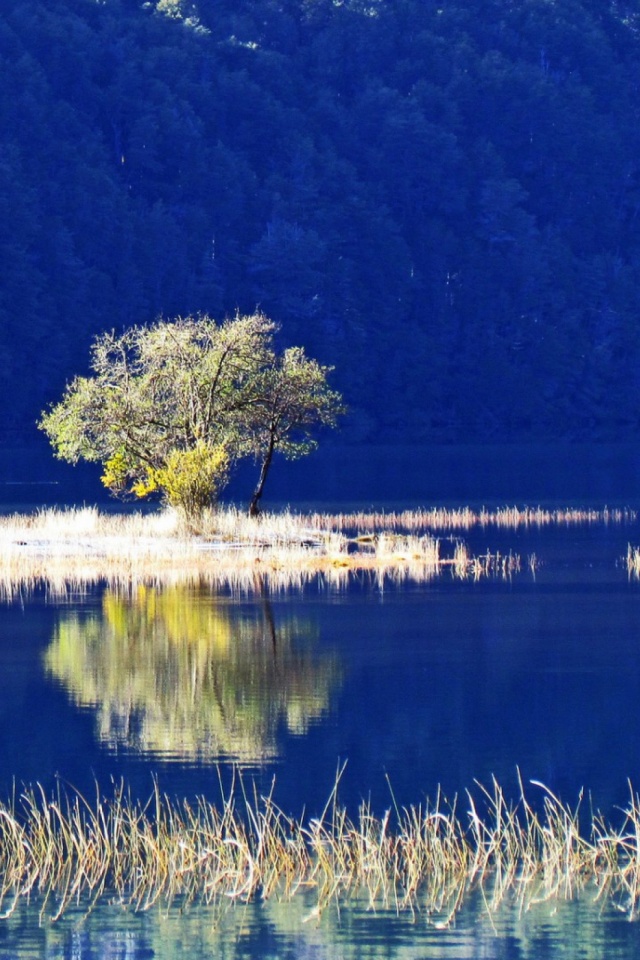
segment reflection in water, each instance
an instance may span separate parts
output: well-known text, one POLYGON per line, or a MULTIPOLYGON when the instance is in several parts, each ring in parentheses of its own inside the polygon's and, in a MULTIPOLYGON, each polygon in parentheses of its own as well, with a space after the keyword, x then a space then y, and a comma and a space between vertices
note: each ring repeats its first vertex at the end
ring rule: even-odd
POLYGON ((226 602, 207 591, 181 586, 154 588, 139 586, 126 593, 106 589, 100 614, 63 613, 45 656, 46 672, 64 685, 78 705, 95 708, 100 740, 112 748, 124 746, 137 752, 160 754, 166 759, 208 760, 231 757, 245 763, 262 761, 277 755, 277 732, 282 723, 293 734, 302 734, 329 709, 331 698, 341 679, 336 655, 314 651, 312 642, 317 629, 311 622, 292 616, 276 625, 269 601, 265 596, 260 604, 243 606, 226 602))
POLYGON ((373 915, 357 902, 323 916, 319 922, 311 917, 303 899, 282 905, 275 901, 234 907, 220 915, 205 907, 192 907, 185 912, 152 910, 142 915, 99 905, 88 917, 81 908, 58 923, 38 925, 32 922, 33 914, 26 906, 4 922, 0 956, 20 960, 37 957, 49 960, 72 957, 76 960, 138 960, 152 957, 159 960, 220 958, 224 960, 340 960, 440 960, 498 956, 506 960, 536 960, 540 957, 562 956, 568 958, 620 960, 637 955, 640 948, 640 925, 617 918, 590 897, 568 903, 540 904, 523 914, 505 904, 497 913, 489 915, 479 896, 459 917, 454 928, 440 929, 428 925, 419 914, 412 920, 388 910, 373 915))

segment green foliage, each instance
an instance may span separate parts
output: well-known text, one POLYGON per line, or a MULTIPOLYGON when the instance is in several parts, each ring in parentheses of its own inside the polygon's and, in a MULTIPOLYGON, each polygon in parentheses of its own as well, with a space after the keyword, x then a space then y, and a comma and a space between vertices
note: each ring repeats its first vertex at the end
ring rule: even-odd
POLYGON ((327 375, 331 370, 306 357, 304 348, 294 347, 288 349, 262 372, 256 383, 258 400, 247 412, 247 429, 243 442, 250 453, 259 459, 267 447, 274 446, 288 458, 293 459, 308 453, 316 446, 314 430, 319 425, 335 428, 337 419, 344 411, 340 395, 327 387, 327 375))
POLYGON ((207 316, 162 320, 149 327, 133 327, 120 336, 104 334, 95 340, 92 352, 93 377, 77 377, 67 388, 61 401, 42 415, 38 426, 48 435, 58 458, 75 463, 83 459, 104 463, 103 484, 115 494, 144 497, 157 493, 192 519, 217 500, 234 462, 246 455, 261 460, 260 495, 275 451, 289 457, 305 454, 315 446, 314 430, 320 426, 335 427, 343 408, 340 395, 327 386, 328 369, 307 358, 301 348, 288 348, 280 357, 274 346, 275 325, 260 312, 217 323, 207 316))

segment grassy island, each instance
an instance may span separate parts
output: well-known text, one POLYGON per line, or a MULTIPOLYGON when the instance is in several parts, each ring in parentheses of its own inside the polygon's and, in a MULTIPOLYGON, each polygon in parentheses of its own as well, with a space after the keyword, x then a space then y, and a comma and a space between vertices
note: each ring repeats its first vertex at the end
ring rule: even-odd
MULTIPOLYGON (((79 508, 40 510, 31 514, 13 514, 0 519, 0 588, 9 596, 17 585, 43 583, 52 590, 83 587, 103 580, 111 583, 208 581, 213 585, 233 585, 252 590, 256 582, 282 588, 299 585, 318 574, 339 585, 351 575, 361 573, 422 581, 447 573, 457 578, 515 575, 524 565, 534 569, 536 557, 522 558, 512 551, 471 554, 463 536, 475 530, 511 530, 551 524, 618 523, 635 519, 632 511, 502 507, 496 510, 448 509, 436 508, 401 512, 309 513, 280 512, 251 517, 231 506, 203 512, 196 527, 185 522, 179 510, 168 508, 152 513, 105 513, 92 506, 79 508)), ((633 567, 633 552, 629 551, 629 569, 633 567)))

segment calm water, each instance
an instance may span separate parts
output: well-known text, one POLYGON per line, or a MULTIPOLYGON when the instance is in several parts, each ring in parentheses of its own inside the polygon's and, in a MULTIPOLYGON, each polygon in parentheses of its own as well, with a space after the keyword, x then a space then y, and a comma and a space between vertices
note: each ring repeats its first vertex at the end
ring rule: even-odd
MULTIPOLYGON (((525 780, 541 780, 571 804, 584 786, 596 806, 612 816, 627 799, 627 777, 640 789, 640 583, 629 581, 622 562, 629 542, 640 545, 640 524, 566 527, 516 533, 489 531, 463 537, 474 552, 511 549, 523 558, 523 571, 507 581, 455 582, 446 576, 423 584, 357 579, 344 591, 320 581, 302 591, 252 597, 174 586, 117 593, 104 586, 60 601, 41 592, 0 606, 0 794, 36 780, 52 788, 58 776, 91 794, 95 779, 107 789, 111 778, 125 777, 140 798, 149 795, 154 775, 169 795, 218 797, 218 771, 239 763, 262 790, 276 778, 275 799, 291 815, 319 813, 331 789, 338 763, 347 762, 339 797, 352 809, 366 796, 380 814, 391 804, 389 782, 398 803, 418 803, 441 786, 450 797, 494 776, 515 797, 517 766, 525 780), (535 553, 539 564, 532 574, 525 560, 535 553)), ((220 918, 203 908, 136 915, 103 904, 86 919, 80 912, 56 924, 39 924, 37 910, 25 907, 0 924, 0 958, 172 958, 180 957, 403 958, 636 956, 640 950, 640 925, 584 896, 579 902, 540 905, 523 917, 506 907, 489 920, 481 902, 470 900, 451 930, 436 930, 423 920, 383 912, 374 917, 356 903, 315 922, 304 899, 239 908, 220 918)), ((603 494, 621 464, 612 453, 597 472, 596 493, 603 494)), ((474 499, 488 503, 489 468, 474 499)), ((525 502, 526 497, 496 497, 497 502, 525 502)), ((570 483, 565 478, 543 480, 550 486, 570 483)), ((637 506, 630 496, 616 502, 637 506)))
POLYGON ((33 921, 33 910, 5 921, 0 929, 0 960, 29 957, 50 960, 170 960, 178 958, 222 958, 226 960, 419 960, 470 960, 474 958, 513 958, 533 960, 550 957, 576 958, 612 958, 618 960, 637 956, 640 945, 640 926, 583 901, 534 908, 522 917, 507 908, 489 918, 481 902, 470 902, 451 929, 441 930, 388 913, 372 914, 356 907, 342 908, 340 916, 326 914, 320 923, 308 920, 308 906, 300 898, 288 904, 266 903, 230 911, 220 920, 197 906, 182 914, 175 911, 131 915, 114 908, 99 908, 88 917, 68 914, 59 923, 37 926, 33 921))
MULTIPOLYGON (((309 457, 290 462, 276 459, 263 497, 264 510, 285 504, 316 509, 328 506, 342 509, 375 505, 386 508, 440 504, 502 505, 506 503, 621 505, 637 502, 640 489, 640 445, 545 445, 510 446, 358 447, 323 446, 309 457)), ((103 508, 122 507, 109 498, 99 482, 101 467, 87 464, 73 467, 53 459, 45 437, 36 435, 36 441, 18 449, 0 443, 0 510, 6 511, 29 506, 99 502, 103 508)), ((257 479, 255 465, 243 465, 233 478, 227 495, 237 503, 247 502, 257 479)))

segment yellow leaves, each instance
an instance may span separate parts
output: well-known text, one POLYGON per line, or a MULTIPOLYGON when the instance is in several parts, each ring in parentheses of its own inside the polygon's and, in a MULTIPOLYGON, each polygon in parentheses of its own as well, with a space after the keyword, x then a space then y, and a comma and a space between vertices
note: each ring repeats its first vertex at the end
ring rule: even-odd
POLYGON ((157 478, 158 470, 148 467, 145 479, 141 479, 134 483, 131 488, 131 492, 137 497, 141 499, 149 495, 158 491, 161 487, 157 478))
POLYGON ((198 439, 194 447, 187 449, 173 449, 161 467, 147 466, 143 472, 138 468, 138 475, 127 491, 127 484, 134 469, 122 450, 106 461, 101 479, 104 485, 113 492, 119 494, 127 492, 141 499, 160 492, 169 504, 184 511, 187 517, 194 517, 216 500, 228 477, 230 458, 223 445, 209 446, 198 439))
POLYGON ((119 450, 105 462, 101 480, 105 487, 117 494, 130 493, 141 499, 161 489, 157 479, 157 470, 151 467, 147 467, 145 476, 137 479, 132 485, 129 491, 126 490, 132 467, 123 450, 119 450))
POLYGON ((104 486, 113 492, 122 492, 126 486, 128 469, 126 459, 123 452, 119 449, 111 458, 107 459, 104 465, 104 472, 100 478, 104 486))
POLYGON ((185 450, 173 450, 169 455, 164 466, 153 471, 149 481, 156 483, 155 489, 160 489, 172 506, 182 509, 189 516, 193 516, 211 504, 217 497, 219 491, 226 481, 229 469, 229 456, 223 446, 210 447, 200 441, 192 448, 185 450))

